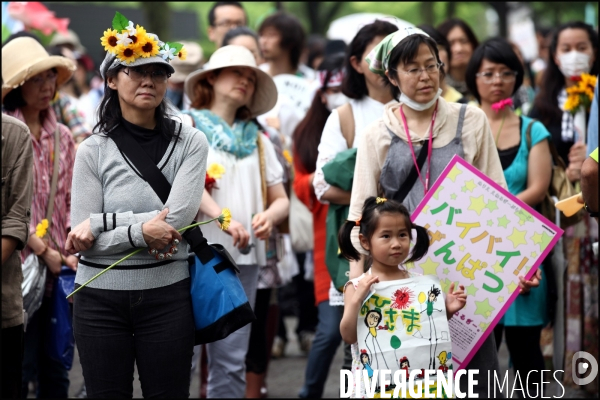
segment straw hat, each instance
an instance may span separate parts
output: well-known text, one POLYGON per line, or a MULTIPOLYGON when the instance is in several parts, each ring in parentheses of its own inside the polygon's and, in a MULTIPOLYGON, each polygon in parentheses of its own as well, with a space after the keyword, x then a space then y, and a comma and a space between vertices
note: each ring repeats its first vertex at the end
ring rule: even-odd
POLYGON ((189 74, 199 69, 200 69, 203 56, 203 52, 201 46, 194 42, 181 41, 181 42, 187 50, 187 58, 183 60, 176 58, 171 61, 171 64, 175 71, 171 76, 170 81, 176 83, 183 83, 189 74))
POLYGON ((271 110, 276 105, 278 94, 276 86, 272 78, 266 73, 257 67, 255 59, 252 53, 246 47, 234 45, 229 45, 220 48, 214 53, 209 60, 209 68, 194 72, 186 78, 184 89, 186 94, 193 103, 195 99, 194 88, 198 81, 207 77, 210 72, 223 68, 237 66, 252 68, 256 74, 257 82, 256 80, 255 91, 249 107, 252 118, 263 114, 271 110))
POLYGON ((41 44, 34 39, 29 37, 21 37, 15 39, 4 45, 2 49, 2 101, 6 94, 24 84, 27 80, 40 73, 56 67, 58 73, 57 80, 57 88, 69 80, 76 69, 75 64, 70 60, 64 57, 58 56, 50 56, 41 44))

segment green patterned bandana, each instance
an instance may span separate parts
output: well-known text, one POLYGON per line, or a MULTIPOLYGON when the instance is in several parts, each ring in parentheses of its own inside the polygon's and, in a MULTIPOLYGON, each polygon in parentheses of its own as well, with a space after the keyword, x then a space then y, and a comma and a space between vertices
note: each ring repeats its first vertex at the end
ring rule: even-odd
POLYGON ((411 35, 416 34, 420 34, 429 37, 429 35, 420 29, 415 27, 408 27, 389 34, 367 55, 366 60, 369 65, 369 69, 373 72, 379 75, 385 76, 385 71, 388 70, 390 55, 392 51, 402 40, 411 35))

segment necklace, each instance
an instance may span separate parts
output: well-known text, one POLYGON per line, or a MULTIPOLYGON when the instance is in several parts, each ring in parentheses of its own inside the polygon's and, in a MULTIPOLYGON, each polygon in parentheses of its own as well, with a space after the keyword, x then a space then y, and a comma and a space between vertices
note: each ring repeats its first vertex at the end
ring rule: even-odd
MULTIPOLYGON (((405 133, 406 133, 414 164, 418 174, 419 178, 423 185, 425 194, 427 193, 428 189, 430 174, 430 169, 432 150, 432 145, 433 137, 432 139, 434 125, 437 112, 438 102, 436 102, 436 106, 433 113, 432 118, 429 138, 428 149, 428 166, 425 180, 424 182, 422 178, 420 169, 418 165, 409 131, 406 119, 401 106, 399 107, 399 111, 402 121, 405 133)), ((426 149, 421 149, 422 152, 426 149)))
POLYGON ((500 126, 495 138, 495 143, 497 148, 498 148, 498 144, 499 136, 504 124, 506 116, 506 114, 504 114, 502 118, 500 126))

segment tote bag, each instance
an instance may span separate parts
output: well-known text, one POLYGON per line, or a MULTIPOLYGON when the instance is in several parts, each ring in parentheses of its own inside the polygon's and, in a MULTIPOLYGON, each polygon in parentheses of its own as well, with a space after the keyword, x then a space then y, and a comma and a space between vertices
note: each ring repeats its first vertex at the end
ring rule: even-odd
POLYGON ((237 274, 239 270, 226 249, 221 244, 213 244, 208 246, 213 257, 194 254, 190 264, 191 295, 194 319, 196 331, 195 336, 195 344, 210 343, 225 338, 235 331, 250 323, 256 319, 237 274))

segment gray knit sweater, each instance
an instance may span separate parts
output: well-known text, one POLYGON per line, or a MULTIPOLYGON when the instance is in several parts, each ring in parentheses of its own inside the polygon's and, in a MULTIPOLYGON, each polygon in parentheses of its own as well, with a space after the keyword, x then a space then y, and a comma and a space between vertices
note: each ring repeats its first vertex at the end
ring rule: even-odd
MULTIPOLYGON (((165 221, 178 230, 190 224, 198 212, 204 185, 208 148, 207 139, 202 132, 189 126, 183 125, 179 141, 172 140, 164 156, 157 165, 172 186, 169 198, 164 206, 160 199, 148 183, 139 176, 125 159, 112 139, 102 134, 94 134, 78 146, 73 175, 71 209, 71 223, 73 228, 89 217, 95 241, 91 248, 82 252, 75 283, 82 284, 106 267, 139 248, 147 248, 142 232, 142 223, 150 220, 166 207, 170 210, 165 221)), ((166 286, 189 277, 187 244, 184 239, 178 246, 179 252, 174 254, 172 262, 160 265, 145 249, 102 275, 87 286, 94 288, 117 290, 141 290, 166 286)), ((176 123, 176 133, 181 124, 176 123)))

